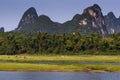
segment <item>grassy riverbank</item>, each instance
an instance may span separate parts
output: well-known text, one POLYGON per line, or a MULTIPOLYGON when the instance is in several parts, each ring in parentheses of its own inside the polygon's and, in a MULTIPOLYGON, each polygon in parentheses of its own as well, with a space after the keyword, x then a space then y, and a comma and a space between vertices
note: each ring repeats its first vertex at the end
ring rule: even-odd
POLYGON ((48 62, 46 61, 53 62, 120 62, 120 55, 116 56, 108 56, 98 55, 100 56, 92 55, 73 55, 69 56, 63 55, 14 55, 12 56, 8 55, 10 56, 6 55, 1 55, 0 57, 0 61, 6 61, 21 62, 41 62, 41 61, 45 62, 43 61, 48 62))
POLYGON ((120 72, 120 67, 119 66, 109 65, 89 65, 91 64, 87 65, 85 64, 71 65, 52 65, 48 64, 50 65, 46 64, 36 64, 22 63, 0 63, 0 70, 3 71, 45 71, 49 72, 49 71, 64 72, 74 72, 78 71, 85 72, 120 72))
POLYGON ((0 58, 0 70, 3 71, 63 71, 67 72, 72 71, 76 71, 93 72, 115 72, 113 71, 118 72, 120 72, 120 66, 116 65, 100 64, 58 64, 60 65, 56 64, 44 64, 34 63, 37 62, 45 62, 43 61, 50 62, 111 62, 115 63, 120 62, 120 56, 103 56, 87 55, 78 55, 80 56, 75 55, 71 56, 55 55, 47 55, 49 56, 44 55, 40 56, 42 55, 17 55, 11 56, 5 55, 1 55, 0 58))

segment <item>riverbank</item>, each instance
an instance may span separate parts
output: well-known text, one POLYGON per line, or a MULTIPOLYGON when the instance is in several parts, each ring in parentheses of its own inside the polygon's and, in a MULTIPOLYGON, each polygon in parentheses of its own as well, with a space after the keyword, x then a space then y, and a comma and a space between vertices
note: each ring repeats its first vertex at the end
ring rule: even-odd
POLYGON ((50 72, 48 71, 53 72, 120 72, 120 66, 110 65, 97 65, 93 64, 95 65, 87 64, 89 65, 84 64, 70 65, 64 65, 66 64, 62 65, 57 65, 53 64, 55 65, 45 64, 36 64, 22 63, 0 63, 0 71, 41 71, 50 72))
POLYGON ((48 71, 46 72, 50 71, 65 72, 78 72, 76 71, 83 72, 120 72, 120 67, 119 65, 103 64, 65 64, 68 62, 94 62, 98 63, 101 62, 106 62, 119 63, 120 61, 120 56, 103 56, 87 55, 78 55, 80 56, 75 55, 71 56, 55 55, 54 56, 52 55, 47 55, 49 56, 44 55, 40 56, 42 55, 37 56, 39 55, 15 55, 13 56, 3 55, 1 56, 0 57, 0 71, 48 71), (48 64, 48 63, 46 64, 42 63, 44 64, 37 63, 40 62, 59 62, 57 63, 61 62, 61 64, 50 64, 52 63, 48 64))
POLYGON ((116 56, 118 55, 113 56, 112 54, 112 56, 108 55, 109 56, 105 55, 107 56, 101 55, 96 56, 98 55, 68 55, 70 56, 64 55, 0 55, 0 61, 6 61, 10 62, 8 61, 13 62, 25 62, 25 63, 29 62, 27 63, 32 62, 116 62, 114 63, 120 62, 120 55, 116 56))

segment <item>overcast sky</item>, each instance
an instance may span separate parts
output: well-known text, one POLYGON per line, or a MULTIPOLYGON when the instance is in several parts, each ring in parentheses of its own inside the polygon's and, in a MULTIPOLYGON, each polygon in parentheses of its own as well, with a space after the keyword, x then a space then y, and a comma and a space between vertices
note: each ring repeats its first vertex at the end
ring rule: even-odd
POLYGON ((37 11, 38 15, 44 14, 48 16, 54 21, 62 23, 68 20, 72 19, 73 16, 78 13, 81 14, 86 7, 91 6, 94 4, 98 4, 102 9, 103 14, 106 15, 108 12, 113 11, 117 18, 118 17, 120 16, 120 0, 0 0, 0 27, 4 27, 6 32, 7 31, 14 30, 16 28, 17 28, 19 22, 23 14, 27 9, 31 7, 35 7, 37 11))

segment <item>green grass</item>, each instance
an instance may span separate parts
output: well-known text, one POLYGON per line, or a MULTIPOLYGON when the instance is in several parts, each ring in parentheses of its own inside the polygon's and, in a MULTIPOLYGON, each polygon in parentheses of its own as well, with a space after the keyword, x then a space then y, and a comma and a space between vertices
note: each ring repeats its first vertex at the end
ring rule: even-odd
POLYGON ((12 61, 17 62, 15 61, 22 62, 36 62, 43 61, 47 61, 51 62, 49 61, 58 62, 120 62, 120 56, 102 56, 98 55, 100 56, 90 55, 79 55, 77 56, 78 55, 66 56, 62 55, 64 56, 56 55, 55 56, 51 55, 52 56, 48 55, 49 56, 43 55, 45 56, 41 55, 37 56, 38 55, 18 55, 12 56, 8 55, 10 56, 6 55, 1 55, 0 57, 0 61, 12 61))
POLYGON ((33 64, 32 62, 48 61, 49 63, 50 61, 57 62, 117 62, 115 63, 120 62, 120 56, 106 56, 98 55, 100 56, 90 55, 77 55, 79 56, 75 55, 68 56, 60 55, 8 55, 10 56, 6 55, 1 55, 0 58, 0 70, 3 71, 68 71, 66 72, 73 71, 83 71, 88 72, 86 71, 91 72, 107 72, 105 71, 112 72, 110 71, 120 72, 120 66, 115 65, 99 64, 72 64, 74 65, 70 64, 58 64, 60 65, 54 64, 33 64), (2 61, 6 61, 7 62, 2 62, 2 61), (32 63, 29 63, 30 62, 32 63))
POLYGON ((60 72, 58 71, 63 72, 72 72, 76 71, 89 72, 107 72, 105 71, 110 72, 120 72, 120 67, 119 66, 115 66, 111 65, 112 66, 104 65, 82 65, 84 64, 80 65, 82 64, 76 65, 55 65, 41 64, 35 64, 21 63, 0 63, 0 70, 3 71, 56 71, 60 72))

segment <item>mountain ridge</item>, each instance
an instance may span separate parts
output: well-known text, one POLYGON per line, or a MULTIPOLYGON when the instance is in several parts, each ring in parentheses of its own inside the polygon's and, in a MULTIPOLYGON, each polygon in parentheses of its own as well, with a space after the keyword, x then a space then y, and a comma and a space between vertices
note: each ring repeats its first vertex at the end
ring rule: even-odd
POLYGON ((120 28, 119 30, 120 24, 120 18, 116 18, 112 12, 111 12, 104 16, 102 12, 102 10, 99 5, 95 4, 92 6, 90 6, 84 9, 82 14, 77 14, 73 16, 72 20, 67 21, 63 23, 60 23, 52 21, 48 16, 44 15, 42 15, 38 16, 37 11, 32 7, 27 10, 26 10, 21 19, 18 26, 15 30, 17 32, 25 31, 32 32, 45 32, 51 34, 56 33, 56 34, 73 33, 77 31, 81 33, 82 34, 86 34, 88 35, 92 33, 98 33, 102 35, 103 36, 107 36, 108 34, 112 34, 120 32, 120 28), (113 17, 115 21, 112 21, 113 17), (117 29, 115 26, 117 25, 117 29), (110 25, 112 24, 113 26, 110 25), (116 22, 117 20, 117 23, 116 22))

